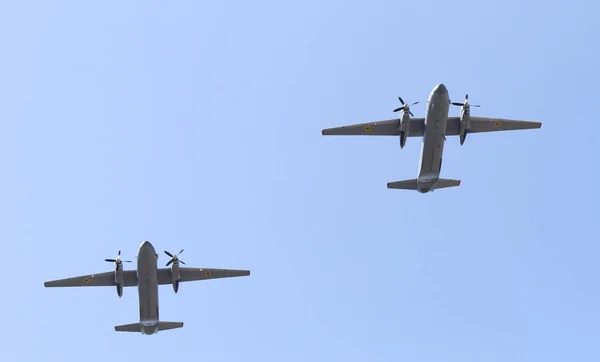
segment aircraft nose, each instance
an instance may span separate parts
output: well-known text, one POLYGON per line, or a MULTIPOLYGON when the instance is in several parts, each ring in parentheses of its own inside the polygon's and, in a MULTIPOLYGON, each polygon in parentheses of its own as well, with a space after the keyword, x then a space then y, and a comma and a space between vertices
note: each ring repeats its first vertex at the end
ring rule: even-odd
POLYGON ((154 250, 154 248, 152 244, 148 241, 144 241, 140 246, 140 250, 143 249, 147 249, 154 250))
POLYGON ((436 86, 435 91, 436 93, 443 94, 448 94, 448 91, 445 85, 444 84, 440 84, 436 86))

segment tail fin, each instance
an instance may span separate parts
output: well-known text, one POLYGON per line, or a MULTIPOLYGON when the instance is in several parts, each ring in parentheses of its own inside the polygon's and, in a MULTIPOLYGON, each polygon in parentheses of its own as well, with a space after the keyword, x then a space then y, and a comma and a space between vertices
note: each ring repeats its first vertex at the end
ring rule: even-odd
POLYGON ((158 327, 158 331, 168 330, 172 329, 181 328, 183 327, 183 322, 159 322, 158 327))
POLYGON ((417 179, 409 179, 411 180, 396 181, 387 183, 387 188, 394 189, 415 190, 417 190, 417 179))
POLYGON ((436 189, 446 188, 459 186, 461 182, 460 180, 448 179, 444 179, 440 178, 437 182, 435 188, 436 189))
POLYGON ((134 324, 129 324, 117 326, 115 326, 115 331, 124 332, 136 332, 141 333, 141 328, 139 323, 132 323, 134 324))

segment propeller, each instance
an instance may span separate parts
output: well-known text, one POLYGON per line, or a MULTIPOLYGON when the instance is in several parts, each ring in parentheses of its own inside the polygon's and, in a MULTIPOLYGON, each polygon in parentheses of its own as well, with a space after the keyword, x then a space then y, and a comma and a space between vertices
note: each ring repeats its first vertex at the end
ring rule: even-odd
POLYGON ((121 253, 121 250, 119 250, 118 253, 118 255, 116 259, 105 259, 105 261, 109 262, 113 262, 117 264, 122 263, 120 262, 125 262, 129 263, 132 261, 121 261, 120 257, 121 253))
POLYGON ((184 263, 183 261, 178 259, 178 255, 180 255, 184 250, 182 249, 178 254, 174 255, 168 252, 169 251, 164 251, 165 254, 171 257, 171 260, 165 265, 168 266, 175 261, 179 261, 181 263, 185 265, 185 261, 184 263))
POLYGON ((410 110, 410 106, 420 103, 418 101, 413 103, 410 105, 404 102, 402 98, 400 97, 398 97, 400 103, 404 106, 394 109, 393 112, 397 112, 401 110, 408 111, 411 116, 415 116, 414 115, 410 110))
POLYGON ((453 105, 458 106, 462 106, 466 108, 473 107, 482 107, 479 105, 470 105, 468 102, 468 94, 466 94, 464 103, 454 102, 450 103, 453 105))

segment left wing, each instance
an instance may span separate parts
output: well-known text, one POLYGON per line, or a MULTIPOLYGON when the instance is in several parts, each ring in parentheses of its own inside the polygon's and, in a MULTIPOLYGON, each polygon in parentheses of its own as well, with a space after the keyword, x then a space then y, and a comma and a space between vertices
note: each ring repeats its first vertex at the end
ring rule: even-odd
MULTIPOLYGON (((374 122, 364 123, 338 127, 323 129, 322 131, 322 135, 365 135, 388 136, 396 136, 400 135, 398 128, 400 119, 392 119, 390 120, 386 120, 374 122)), ((408 137, 414 137, 423 135, 424 118, 410 118, 410 125, 408 137)))
MULTIPOLYGON (((536 129, 541 128, 541 122, 526 121, 496 118, 475 117, 471 115, 470 120, 470 126, 468 132, 473 133, 517 130, 536 129)), ((460 117, 448 117, 446 135, 448 136, 459 135, 460 131, 460 117)))
MULTIPOLYGON (((94 287, 103 286, 116 286, 115 277, 115 272, 105 272, 103 273, 93 274, 63 279, 44 282, 44 287, 77 287, 96 286, 94 287)), ((123 270, 123 287, 131 287, 137 285, 137 272, 134 270, 123 270)))
MULTIPOLYGON (((179 267, 181 277, 180 282, 186 282, 210 279, 225 278, 246 276, 250 275, 250 271, 248 270, 221 269, 205 268, 195 268, 179 267)), ((171 268, 160 268, 158 271, 158 284, 172 284, 171 275, 171 268)))

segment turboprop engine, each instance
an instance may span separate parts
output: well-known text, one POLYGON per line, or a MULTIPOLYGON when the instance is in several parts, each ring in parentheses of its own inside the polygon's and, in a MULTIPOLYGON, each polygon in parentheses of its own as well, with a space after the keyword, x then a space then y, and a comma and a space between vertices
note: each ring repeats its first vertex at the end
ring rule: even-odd
POLYGON ((400 134, 400 142, 401 150, 405 146, 407 138, 409 134, 410 130, 410 116, 414 116, 410 110, 410 106, 420 103, 419 102, 415 102, 410 105, 404 102, 402 98, 398 97, 399 101, 404 106, 394 109, 393 112, 403 111, 399 121, 398 130, 400 134))
POLYGON ((469 105, 468 100, 468 94, 466 94, 464 103, 454 102, 450 104, 457 106, 462 106, 460 117, 460 128, 459 135, 460 145, 463 145, 470 127, 470 107, 480 107, 480 105, 469 105))
POLYGON ((115 265, 115 271, 114 273, 117 292, 118 296, 122 298, 123 292, 123 262, 127 262, 129 263, 132 261, 123 261, 120 259, 121 251, 119 249, 117 259, 105 259, 105 261, 109 262, 113 262, 115 265))
POLYGON ((172 258, 167 262, 166 266, 171 265, 171 276, 173 289, 176 294, 178 291, 180 280, 181 279, 179 263, 184 264, 185 266, 185 262, 184 262, 177 257, 185 250, 182 249, 179 253, 174 255, 168 252, 169 251, 164 251, 166 255, 170 256, 172 258))

